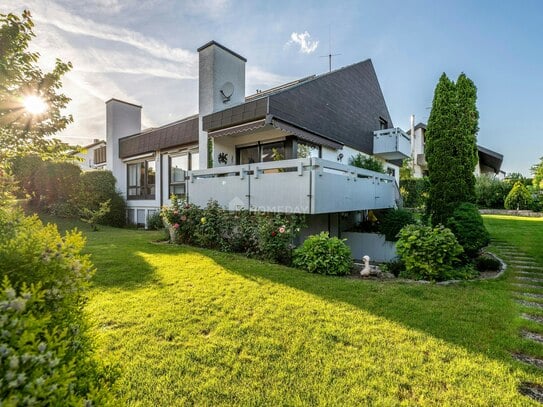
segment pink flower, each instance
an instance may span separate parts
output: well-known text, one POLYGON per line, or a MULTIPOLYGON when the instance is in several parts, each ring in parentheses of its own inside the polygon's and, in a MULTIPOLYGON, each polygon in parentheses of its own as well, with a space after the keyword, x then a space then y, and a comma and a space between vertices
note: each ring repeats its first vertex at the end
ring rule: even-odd
POLYGON ((279 233, 283 234, 283 232, 284 234, 286 230, 284 226, 281 226, 279 229, 279 233))
POLYGON ((178 229, 180 225, 177 223, 176 222, 173 226, 174 229, 178 229))
POLYGON ((176 210, 174 210, 173 213, 175 215, 177 215, 179 212, 176 210))
POLYGON ((187 219, 186 215, 183 215, 180 217, 181 221, 185 222, 187 219))

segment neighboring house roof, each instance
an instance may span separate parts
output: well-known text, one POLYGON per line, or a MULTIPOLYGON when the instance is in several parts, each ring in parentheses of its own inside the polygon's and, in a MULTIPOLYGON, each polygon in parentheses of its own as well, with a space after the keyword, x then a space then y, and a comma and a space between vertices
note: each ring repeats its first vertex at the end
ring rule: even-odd
POLYGON ((480 164, 493 169, 496 174, 499 174, 503 160, 503 155, 494 151, 478 145, 478 152, 479 160, 480 164))
MULTIPOLYGON (((263 119, 277 127, 287 128, 304 139, 337 148, 346 145, 369 154, 373 154, 373 131, 380 129, 380 118, 385 119, 391 128, 392 122, 372 63, 370 59, 318 76, 309 76, 247 97, 244 103, 203 117, 203 130, 211 132, 263 119)), ((119 139, 119 157, 125 158, 167 148, 175 147, 198 142, 198 116, 195 115, 164 126, 119 139)))
POLYGON ((98 140, 88 145, 81 147, 86 150, 87 150, 94 147, 102 144, 106 144, 106 141, 104 140, 98 140))
MULTIPOLYGON (((427 125, 425 123, 419 122, 418 124, 414 126, 414 130, 421 128, 425 130, 427 129, 427 125)), ((410 128, 407 132, 408 135, 411 135, 411 131, 410 128)))
POLYGON ((199 134, 198 129, 198 115, 194 115, 175 122, 156 128, 146 130, 146 131, 119 139, 119 158, 125 158, 136 155, 143 154, 163 149, 191 144, 198 143, 199 134))
POLYGON ((248 98, 245 103, 203 117, 203 130, 214 131, 219 129, 238 125, 271 116, 308 132, 340 144, 344 144, 369 154, 373 154, 373 131, 380 129, 380 118, 385 119, 391 128, 392 122, 372 63, 370 59, 318 76, 305 78, 299 81, 291 82, 292 86, 278 87, 275 91, 258 93, 248 98))

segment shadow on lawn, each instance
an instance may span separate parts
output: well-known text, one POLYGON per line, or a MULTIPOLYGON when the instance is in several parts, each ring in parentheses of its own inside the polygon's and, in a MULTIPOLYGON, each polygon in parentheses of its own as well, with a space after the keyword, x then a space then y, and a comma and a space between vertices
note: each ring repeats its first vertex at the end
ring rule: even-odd
POLYGON ((255 262, 235 255, 206 251, 201 252, 231 272, 252 280, 266 280, 294 288, 318 296, 331 302, 341 302, 346 303, 376 315, 463 347, 474 352, 481 353, 509 364, 512 362, 509 353, 511 342, 518 342, 514 321, 516 309, 512 304, 506 285, 504 281, 489 281, 450 286, 442 286, 389 282, 363 281, 345 278, 315 275, 281 266, 255 262))

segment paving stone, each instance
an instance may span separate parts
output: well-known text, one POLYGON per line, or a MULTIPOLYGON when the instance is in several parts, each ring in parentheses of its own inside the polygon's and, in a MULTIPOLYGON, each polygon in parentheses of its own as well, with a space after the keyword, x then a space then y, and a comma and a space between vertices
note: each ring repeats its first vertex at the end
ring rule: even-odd
POLYGON ((517 280, 519 280, 536 283, 543 283, 543 279, 539 278, 530 277, 518 276, 513 277, 517 280))
POLYGON ((523 330, 521 333, 522 337, 526 339, 532 340, 541 343, 543 343, 543 335, 541 334, 529 331, 523 330))
POLYGON ((542 324, 543 324, 543 316, 538 315, 534 315, 525 313, 522 313, 521 316, 523 318, 527 320, 528 320, 542 324))
POLYGON ((542 294, 538 293, 524 292, 518 292, 517 294, 527 297, 539 299, 543 299, 543 292, 542 294))
POLYGON ((543 267, 539 266, 523 265, 511 265, 513 266, 517 269, 522 270, 538 270, 543 271, 543 267))
POLYGON ((535 302, 523 300, 516 300, 517 303, 524 306, 531 308, 543 309, 543 304, 535 302))
POLYGON ((518 353, 514 353, 513 352, 512 357, 518 361, 526 363, 539 368, 543 370, 543 359, 541 359, 527 355, 518 353))
POLYGON ((524 382, 519 385, 518 391, 522 394, 535 400, 539 402, 543 402, 543 386, 533 383, 524 382))
POLYGON ((517 283, 512 283, 512 285, 517 287, 531 289, 536 289, 540 290, 543 289, 543 286, 539 286, 527 284, 517 283))
POLYGON ((541 276, 543 277, 543 272, 533 271, 517 271, 516 270, 515 275, 530 276, 534 277, 541 276))

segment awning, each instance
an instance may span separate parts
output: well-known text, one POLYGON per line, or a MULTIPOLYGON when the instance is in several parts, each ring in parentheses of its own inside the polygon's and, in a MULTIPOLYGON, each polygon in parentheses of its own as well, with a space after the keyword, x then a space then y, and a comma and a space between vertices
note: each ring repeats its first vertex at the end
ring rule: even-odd
POLYGON ((264 119, 259 120, 227 128, 214 131, 208 133, 209 137, 215 138, 220 137, 232 135, 236 135, 245 133, 253 131, 261 128, 266 125, 266 120, 264 119))
POLYGON ((320 145, 336 149, 341 149, 343 146, 343 144, 339 143, 317 135, 309 132, 287 123, 273 118, 272 123, 274 127, 289 133, 298 137, 303 140, 310 142, 314 144, 320 145))

